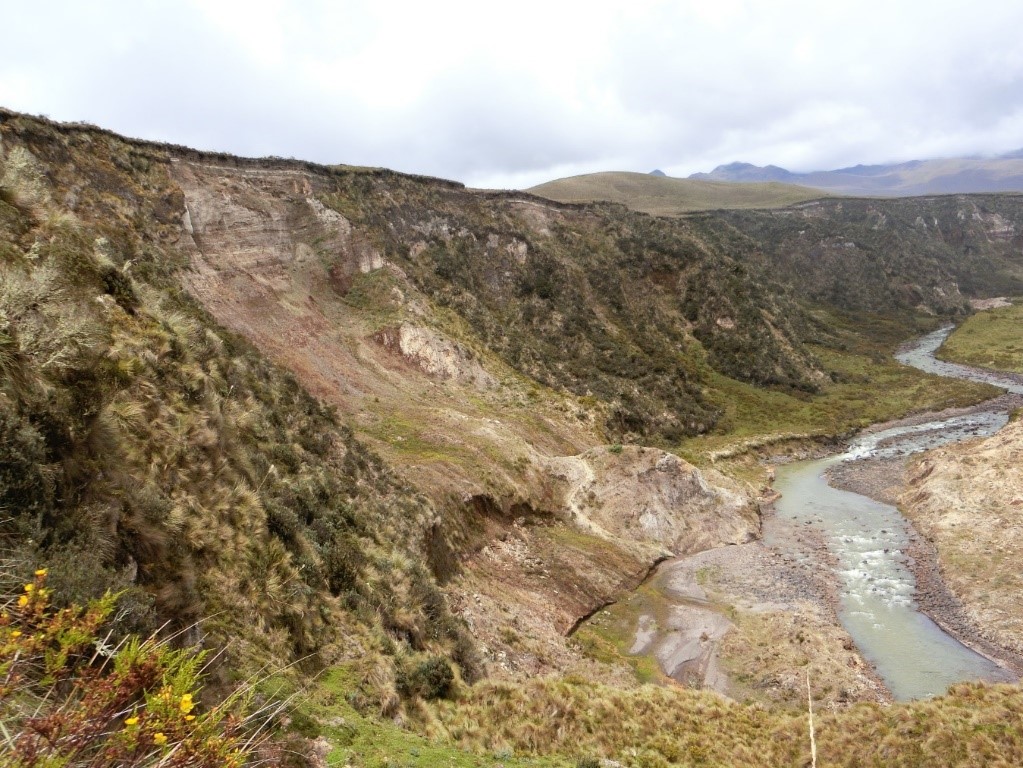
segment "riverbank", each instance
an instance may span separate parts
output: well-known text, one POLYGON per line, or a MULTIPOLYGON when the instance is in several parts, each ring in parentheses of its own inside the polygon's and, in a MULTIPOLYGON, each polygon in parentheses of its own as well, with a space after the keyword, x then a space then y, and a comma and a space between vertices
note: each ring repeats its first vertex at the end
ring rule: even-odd
MULTIPOLYGON (((1023 675, 1023 655, 995 643, 970 615, 961 601, 949 589, 944 578, 935 545, 912 526, 906 562, 916 580, 915 599, 920 609, 945 631, 963 644, 993 661, 1017 676, 1023 675)), ((836 488, 860 494, 889 505, 898 506, 900 497, 909 489, 909 464, 911 460, 908 454, 902 455, 864 458, 843 462, 831 468, 827 475, 828 483, 836 488)), ((1023 395, 1007 394, 970 408, 947 409, 941 412, 919 414, 905 419, 874 425, 862 434, 878 433, 896 428, 943 422, 956 418, 996 412, 1007 413, 1023 405, 1023 395)), ((920 441, 921 432, 895 437, 881 444, 898 452, 900 439, 907 443, 920 441)))
MULTIPOLYGON (((1023 671, 1023 658, 984 631, 989 624, 963 605, 945 583, 935 548, 896 512, 900 496, 908 489, 907 457, 935 447, 995 433, 1023 401, 1023 391, 972 406, 924 412, 863 430, 840 458, 819 443, 786 443, 785 455, 775 457, 775 464, 834 456, 831 460, 793 470, 806 476, 781 499, 767 487, 760 498, 762 524, 761 539, 742 545, 720 547, 669 561, 641 591, 594 620, 592 630, 613 641, 623 653, 654 662, 663 674, 690 687, 710 688, 736 699, 803 706, 807 671, 813 680, 813 699, 823 707, 836 708, 855 701, 891 701, 893 690, 899 699, 939 694, 949 683, 969 679, 1007 680, 1023 671), (850 507, 832 488, 855 492, 868 507, 850 507), (819 478, 821 467, 828 467, 830 485, 819 478), (889 506, 871 511, 872 500, 889 506), (861 606, 850 611, 849 600, 861 606)), ((949 331, 943 328, 898 351, 900 361, 951 377, 980 378, 986 383, 1004 384, 999 375, 936 362, 932 355, 949 331)), ((1004 385, 1020 391, 1015 380, 1004 385)))
POLYGON ((822 536, 814 527, 794 524, 777 516, 771 503, 763 506, 763 538, 747 544, 713 549, 665 563, 654 586, 674 607, 660 637, 649 639, 648 646, 675 650, 676 656, 660 655, 677 663, 682 657, 677 650, 692 653, 692 662, 676 666, 674 678, 691 685, 712 687, 739 701, 748 699, 800 707, 805 705, 807 670, 811 675, 814 699, 820 708, 837 708, 857 702, 889 702, 892 698, 877 673, 863 657, 838 619, 838 588, 834 573, 835 563, 822 536), (687 639, 686 628, 694 628, 709 609, 728 617, 727 630, 703 638, 699 647, 687 639), (715 676, 698 679, 703 668, 715 672, 715 676), (771 542, 785 542, 783 549, 771 542))

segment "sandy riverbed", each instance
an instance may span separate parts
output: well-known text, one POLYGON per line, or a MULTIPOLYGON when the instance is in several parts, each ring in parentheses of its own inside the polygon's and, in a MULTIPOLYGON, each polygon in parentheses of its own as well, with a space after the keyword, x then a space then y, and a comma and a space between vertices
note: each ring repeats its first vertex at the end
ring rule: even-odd
POLYGON ((646 652, 656 657, 663 671, 684 684, 715 689, 739 700, 748 698, 802 706, 806 695, 806 670, 811 670, 815 700, 822 706, 839 706, 858 701, 886 702, 891 698, 878 676, 861 656, 837 617, 838 595, 832 559, 822 538, 812 526, 798 525, 777 517, 770 502, 763 505, 764 538, 747 544, 722 547, 666 562, 651 585, 663 602, 656 618, 651 612, 640 617, 632 652, 646 652), (771 546, 770 541, 786 541, 784 552, 771 546))

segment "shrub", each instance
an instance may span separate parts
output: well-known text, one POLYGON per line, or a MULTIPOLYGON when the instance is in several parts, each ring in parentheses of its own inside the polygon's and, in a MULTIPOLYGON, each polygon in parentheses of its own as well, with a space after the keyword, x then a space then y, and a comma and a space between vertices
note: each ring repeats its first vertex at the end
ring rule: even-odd
POLYGON ((411 668, 398 668, 396 682, 399 693, 405 698, 420 698, 428 700, 447 698, 451 695, 454 680, 454 676, 450 666, 446 659, 439 657, 431 657, 411 668))
POLYGON ((106 626, 117 599, 111 593, 80 608, 52 609, 45 570, 39 569, 17 596, 8 595, 0 612, 0 681, 0 764, 25 768, 40 766, 241 766, 263 744, 253 718, 245 716, 246 693, 239 693, 210 708, 200 705, 200 682, 206 653, 171 649, 166 642, 132 636, 110 648, 106 626))

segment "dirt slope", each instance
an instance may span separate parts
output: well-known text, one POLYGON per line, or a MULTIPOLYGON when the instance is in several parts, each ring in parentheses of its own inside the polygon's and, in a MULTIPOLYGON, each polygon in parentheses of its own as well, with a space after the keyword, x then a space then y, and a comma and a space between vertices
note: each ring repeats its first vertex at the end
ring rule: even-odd
POLYGON ((1023 553, 1023 478, 1019 471, 1023 458, 1023 423, 1015 421, 990 438, 931 451, 910 465, 909 489, 901 497, 901 506, 920 531, 936 545, 943 578, 951 591, 962 601, 965 610, 992 642, 1019 653, 1023 651, 1023 574, 1019 566, 1023 553))
MULTIPOLYGON (((720 475, 708 478, 677 457, 659 450, 632 448, 612 452, 603 447, 594 409, 552 390, 541 390, 473 342, 463 327, 438 311, 397 264, 373 245, 373 237, 316 199, 326 191, 322 177, 285 169, 241 168, 177 161, 171 170, 184 195, 180 246, 189 254, 193 268, 183 277, 187 288, 221 324, 248 337, 269 357, 289 369, 315 394, 350 416, 358 432, 414 485, 427 491, 443 515, 424 536, 435 545, 428 550, 454 601, 475 632, 495 673, 538 672, 583 663, 564 648, 562 636, 580 616, 636 586, 659 556, 751 539, 758 531, 757 513, 747 490, 720 475), (509 615, 528 630, 526 645, 506 628, 509 615)), ((522 225, 543 227, 560 213, 522 206, 522 225)))

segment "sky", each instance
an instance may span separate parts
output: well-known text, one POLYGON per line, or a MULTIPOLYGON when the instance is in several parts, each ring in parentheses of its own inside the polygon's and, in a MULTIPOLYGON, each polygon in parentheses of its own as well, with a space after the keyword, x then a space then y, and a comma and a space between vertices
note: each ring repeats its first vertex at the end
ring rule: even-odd
POLYGON ((1023 3, 1018 0, 856 0, 674 0, 462 2, 455 0, 353 2, 349 0, 73 0, 4 1, 0 6, 0 106, 57 120, 89 122, 131 136, 250 156, 278 155, 326 163, 378 166, 454 179, 475 187, 523 188, 555 178, 607 170, 646 172, 656 168, 678 177, 737 160, 803 171, 924 158, 993 154, 1023 148, 1023 3))

